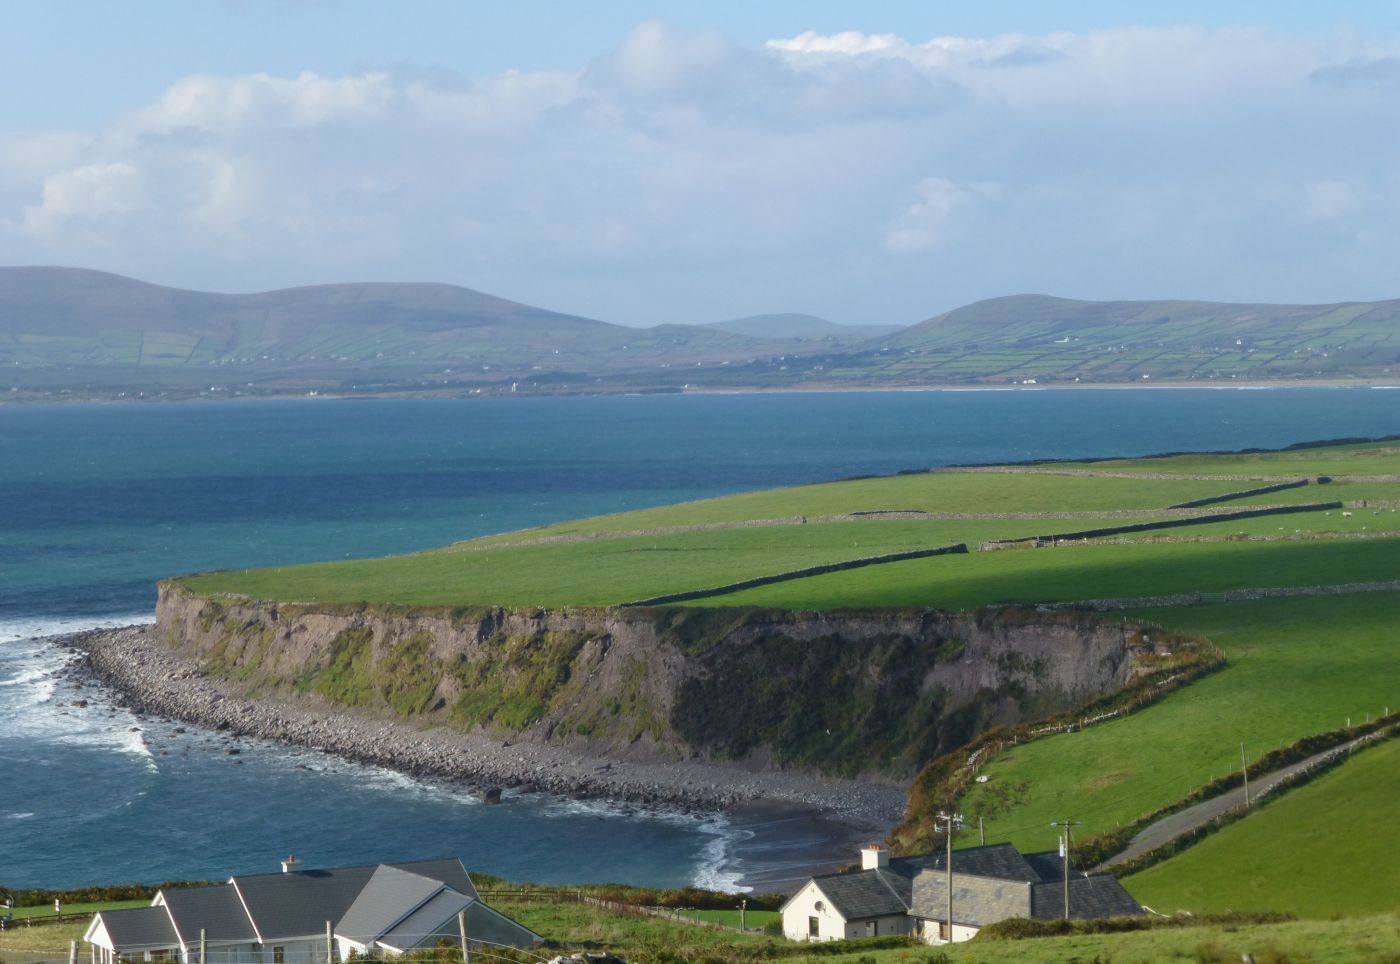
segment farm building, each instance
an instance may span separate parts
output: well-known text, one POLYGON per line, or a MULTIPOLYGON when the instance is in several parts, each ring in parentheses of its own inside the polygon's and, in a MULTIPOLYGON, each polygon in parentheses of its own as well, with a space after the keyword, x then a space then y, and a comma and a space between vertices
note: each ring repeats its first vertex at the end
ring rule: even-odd
MULTIPOLYGON (((888 935, 909 935, 931 944, 969 940, 983 926, 1011 917, 1054 918, 1062 916, 1064 901, 1064 863, 1056 852, 1023 855, 1008 843, 952 851, 952 934, 948 933, 948 877, 944 853, 893 859, 877 844, 862 850, 862 870, 812 878, 782 906, 783 933, 788 939, 800 941, 824 941, 888 935)), ((1111 874, 1070 874, 1070 917, 1084 919, 1142 914, 1142 908, 1111 874)))
POLYGON ((534 946, 542 937, 484 904, 458 858, 313 870, 302 869, 294 857, 286 860, 281 873, 232 877, 216 886, 175 888, 159 891, 147 907, 96 913, 85 934, 93 964, 170 961, 180 964, 318 964, 347 960, 351 955, 395 957, 411 949, 435 946, 441 940, 460 941, 459 913, 464 916, 468 941, 474 945, 534 946))

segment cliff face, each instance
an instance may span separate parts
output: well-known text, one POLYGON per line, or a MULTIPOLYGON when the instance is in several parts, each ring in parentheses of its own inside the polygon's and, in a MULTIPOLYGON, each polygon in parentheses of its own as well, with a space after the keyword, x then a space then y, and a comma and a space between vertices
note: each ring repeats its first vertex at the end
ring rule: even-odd
POLYGON ((723 759, 756 768, 794 766, 832 774, 901 777, 990 727, 1038 717, 1100 699, 1171 660, 1171 640, 1079 613, 1031 613, 1012 609, 961 615, 934 611, 808 614, 761 610, 675 609, 439 610, 270 603, 198 596, 174 584, 161 585, 157 614, 160 640, 197 660, 205 672, 239 681, 253 694, 311 699, 445 727, 475 729, 511 740, 547 743, 613 759, 723 759))

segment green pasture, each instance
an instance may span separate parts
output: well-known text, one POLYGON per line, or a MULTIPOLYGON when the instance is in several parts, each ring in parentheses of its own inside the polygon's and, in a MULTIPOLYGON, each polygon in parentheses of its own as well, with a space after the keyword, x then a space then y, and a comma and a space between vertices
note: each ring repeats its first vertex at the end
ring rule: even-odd
POLYGON ((198 592, 231 592, 280 601, 383 602, 416 605, 607 605, 830 562, 955 543, 985 531, 1006 535, 1022 532, 1020 523, 893 522, 869 521, 730 529, 481 550, 461 546, 407 556, 211 574, 184 579, 184 584, 198 592))
MULTIPOLYGON (((824 483, 749 493, 568 522, 477 540, 472 544, 486 544, 561 535, 589 534, 742 521, 904 510, 947 513, 1080 512, 1162 508, 1185 501, 1221 495, 1252 486, 1231 481, 1153 480, 1022 474, 920 472, 897 476, 824 483)), ((1018 531, 1034 531, 1038 523, 1028 521, 1018 531)))
MULTIPOLYGON (((1082 834, 1111 830, 1186 796, 1193 789, 1239 768, 1241 742, 1251 759, 1312 734, 1333 730, 1400 707, 1400 654, 1395 645, 1395 627, 1400 619, 1400 593, 1361 593, 1139 611, 1132 618, 1207 637, 1221 647, 1227 666, 1133 715, 1075 732, 1037 740, 1005 751, 983 770, 990 782, 974 786, 961 803, 963 812, 985 817, 989 841, 1011 840, 1023 848, 1048 849, 1057 841, 1049 821, 1069 818, 1083 820, 1082 834)), ((1316 828, 1326 837, 1336 828, 1316 828)))
POLYGON ((921 607, 964 609, 997 603, 1055 602, 1105 598, 1133 598, 1177 593, 1214 592, 1253 587, 1332 585, 1400 578, 1400 545, 1393 539, 1346 541, 1176 543, 1063 545, 1053 548, 1022 548, 898 562, 770 585, 686 603, 692 606, 757 606, 809 611, 860 608, 921 607))
POLYGON ((1363 443, 1263 453, 1214 455, 1185 454, 1168 458, 1117 459, 1098 462, 1060 463, 1048 468, 1072 468, 1110 471, 1196 475, 1234 474, 1301 477, 1325 475, 1400 475, 1400 443, 1393 441, 1384 443, 1363 443))
POLYGON ((1390 858, 1400 837, 1396 824, 1400 795, 1400 741, 1394 740, 1357 752, 1350 760, 1310 783, 1266 802, 1256 813, 1226 827, 1172 858, 1124 881, 1138 899, 1164 914, 1186 909, 1196 914, 1232 910, 1279 910, 1314 918, 1394 911, 1400 892, 1400 862, 1390 858))
MULTIPOLYGON (((150 902, 149 898, 135 900, 109 901, 82 903, 63 903, 61 913, 65 917, 76 914, 91 914, 99 911, 148 906, 150 902)), ((11 912, 16 920, 53 918, 57 916, 52 903, 14 908, 11 912)))

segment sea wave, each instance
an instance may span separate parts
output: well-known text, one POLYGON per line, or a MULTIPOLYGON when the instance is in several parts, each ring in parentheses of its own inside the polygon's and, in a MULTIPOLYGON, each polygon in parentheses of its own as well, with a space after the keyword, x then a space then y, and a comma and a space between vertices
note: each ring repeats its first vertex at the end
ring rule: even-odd
POLYGON ((150 611, 120 613, 97 616, 71 616, 35 615, 5 618, 0 618, 0 643, 5 643, 128 625, 152 622, 150 611))

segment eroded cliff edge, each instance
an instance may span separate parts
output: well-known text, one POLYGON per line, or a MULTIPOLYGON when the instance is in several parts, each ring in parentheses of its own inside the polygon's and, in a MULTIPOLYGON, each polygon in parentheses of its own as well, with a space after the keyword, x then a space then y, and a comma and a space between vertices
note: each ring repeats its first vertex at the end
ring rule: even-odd
POLYGON ((1100 700, 1181 660, 1179 640, 1085 613, 1002 609, 953 614, 934 610, 834 613, 709 609, 437 609, 268 603, 240 598, 199 596, 172 582, 160 586, 156 637, 207 673, 235 684, 249 698, 294 699, 366 716, 392 717, 428 727, 554 747, 585 756, 639 762, 706 761, 760 771, 782 768, 837 776, 906 781, 925 764, 992 727, 1035 719, 1100 700))

